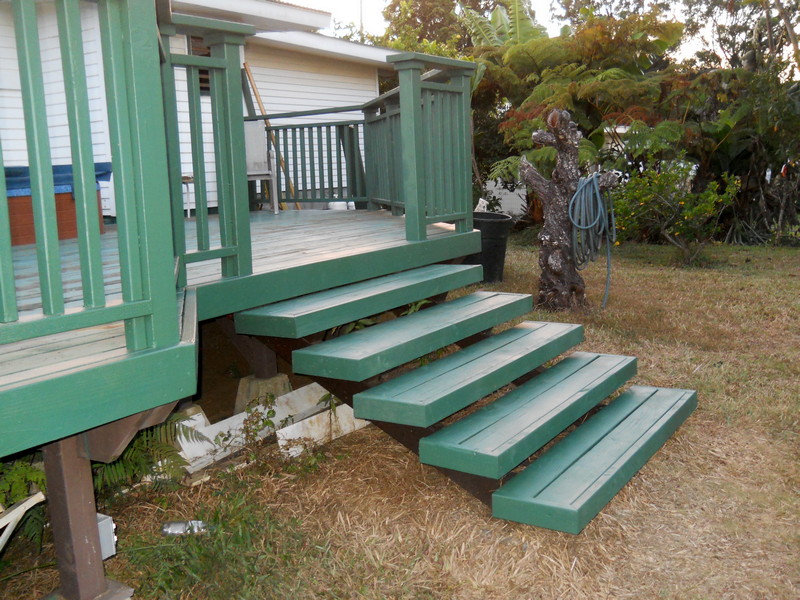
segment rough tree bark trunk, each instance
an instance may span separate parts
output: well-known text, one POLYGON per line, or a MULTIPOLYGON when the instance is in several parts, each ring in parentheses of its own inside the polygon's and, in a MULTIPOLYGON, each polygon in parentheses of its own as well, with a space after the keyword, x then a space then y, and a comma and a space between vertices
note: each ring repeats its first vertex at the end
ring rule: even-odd
POLYGON ((568 213, 569 203, 576 191, 580 176, 578 161, 578 144, 582 136, 567 111, 553 110, 547 117, 548 130, 534 131, 532 138, 535 143, 554 147, 557 152, 557 161, 550 180, 546 179, 536 168, 523 158, 520 170, 521 177, 543 202, 544 224, 539 237, 541 244, 539 263, 541 270, 537 304, 551 310, 563 310, 586 306, 585 284, 575 265, 571 252, 572 228, 568 213))

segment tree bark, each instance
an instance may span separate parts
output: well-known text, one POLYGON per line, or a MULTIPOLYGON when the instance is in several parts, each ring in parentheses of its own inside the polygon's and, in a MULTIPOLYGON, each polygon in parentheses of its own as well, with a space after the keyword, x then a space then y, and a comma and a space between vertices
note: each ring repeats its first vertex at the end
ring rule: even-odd
POLYGON ((541 271, 537 301, 537 305, 552 310, 564 310, 586 306, 585 284, 575 265, 571 252, 572 228, 568 212, 569 203, 576 191, 580 175, 578 161, 578 144, 582 136, 567 111, 553 110, 547 117, 548 130, 534 131, 532 138, 535 143, 554 147, 557 152, 557 161, 550 180, 546 179, 536 168, 523 158, 520 170, 521 177, 541 200, 543 206, 544 224, 539 236, 541 244, 539 263, 541 271))

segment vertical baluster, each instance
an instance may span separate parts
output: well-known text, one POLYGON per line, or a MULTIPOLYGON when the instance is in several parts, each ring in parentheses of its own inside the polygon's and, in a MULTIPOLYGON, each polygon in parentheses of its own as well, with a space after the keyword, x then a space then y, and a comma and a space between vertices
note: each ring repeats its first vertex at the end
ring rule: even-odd
POLYGON ((289 151, 289 129, 285 127, 282 131, 283 158, 284 160, 282 170, 285 176, 284 185, 285 183, 285 198, 287 202, 293 200, 293 194, 292 190, 293 186, 290 171, 290 165, 291 157, 289 151))
POLYGON ((314 133, 318 126, 311 126, 308 131, 309 145, 309 159, 310 181, 311 188, 310 193, 312 199, 317 199, 316 172, 315 147, 315 138, 314 133))
POLYGON ((219 214, 220 223, 225 222, 224 230, 229 237, 222 240, 223 245, 236 247, 236 255, 222 259, 222 276, 240 276, 252 273, 252 249, 251 245, 249 204, 245 200, 248 196, 245 158, 244 153, 244 120, 240 68, 240 46, 244 44, 244 36, 229 36, 222 34, 211 34, 205 38, 213 58, 222 59, 225 63, 224 69, 212 69, 212 105, 216 101, 219 118, 214 122, 215 152, 218 158, 217 165, 218 182, 225 186, 225 203, 221 204, 219 214), (218 127, 222 129, 217 137, 218 127))
POLYGON ((75 201, 84 306, 92 308, 105 306, 105 298, 100 240, 100 233, 90 121, 88 93, 87 89, 79 3, 72 0, 59 0, 56 4, 67 113, 69 122, 73 178, 73 196, 75 201))
POLYGON ((317 142, 317 157, 318 167, 320 199, 324 199, 326 197, 325 192, 325 179, 324 158, 323 139, 322 126, 316 126, 317 142))
POLYGON ((462 157, 460 134, 459 104, 459 99, 457 95, 453 93, 447 93, 449 106, 448 119, 449 138, 452 150, 452 163, 450 172, 452 195, 454 203, 463 196, 463 192, 461 178, 463 172, 462 157))
POLYGON ((298 178, 299 173, 298 154, 297 131, 297 126, 291 126, 291 146, 292 176, 294 190, 293 199, 296 201, 300 199, 300 194, 298 188, 299 181, 298 178))
MULTIPOLYGON (((136 196, 135 169, 131 146, 132 140, 131 122, 129 116, 132 112, 129 102, 130 98, 123 38, 119 33, 123 31, 119 3, 106 0, 99 3, 99 11, 109 126, 114 179, 115 200, 117 207, 117 217, 121 283, 123 300, 127 302, 144 299, 145 295, 141 259, 139 252, 139 209, 136 196)), ((136 320, 126 326, 126 335, 129 347, 142 348, 150 344, 144 322, 136 320)))
POLYGON ((36 5, 28 0, 13 0, 13 10, 17 44, 17 50, 30 172, 31 192, 43 312, 47 315, 61 314, 64 310, 64 305, 52 169, 40 51, 38 36, 36 5))
POLYGON ((341 199, 344 194, 343 171, 343 151, 344 149, 343 126, 336 126, 335 132, 336 138, 335 146, 337 190, 337 197, 341 199))
POLYGON ((422 90, 422 113, 421 117, 422 127, 422 170, 421 177, 424 191, 421 200, 425 207, 422 214, 426 217, 439 214, 439 207, 440 199, 436 194, 435 179, 439 174, 435 164, 440 158, 433 152, 435 115, 433 114, 434 94, 432 90, 422 90))
POLYGON ((208 203, 205 160, 202 110, 200 84, 200 70, 196 67, 186 67, 187 81, 187 94, 190 125, 190 130, 195 208, 197 243, 197 249, 201 251, 210 249, 210 238, 208 218, 208 203))
POLYGON ((300 138, 300 160, 302 180, 302 196, 305 201, 308 197, 307 170, 306 143, 305 144, 307 127, 301 126, 298 131, 300 138))
MULTIPOLYGON (((18 317, 18 312, 16 304, 15 277, 13 265, 10 224, 5 176, 0 176, 0 323, 16 321, 18 317)), ((4 172, 2 147, 0 143, 0 172, 4 172)))
POLYGON ((447 150, 443 157, 442 171, 440 174, 440 180, 443 184, 443 203, 446 207, 445 212, 453 212, 453 204, 452 200, 456 194, 455 186, 456 182, 452 172, 455 164, 454 156, 456 149, 452 147, 451 135, 452 129, 452 94, 448 92, 440 92, 439 130, 439 137, 443 145, 447 147, 447 150))
POLYGON ((161 42, 164 53, 164 61, 161 65, 162 95, 165 114, 165 129, 167 145, 167 161, 168 165, 171 207, 173 255, 178 261, 178 267, 176 285, 180 287, 186 286, 186 266, 183 258, 186 253, 186 236, 184 218, 184 186, 182 180, 182 169, 180 149, 180 139, 178 119, 175 68, 172 63, 170 51, 170 35, 174 33, 174 29, 164 26, 161 30, 161 42))
POLYGON ((335 191, 335 184, 333 174, 333 163, 334 159, 332 151, 332 126, 326 126, 326 154, 328 166, 328 179, 329 197, 333 198, 335 191))

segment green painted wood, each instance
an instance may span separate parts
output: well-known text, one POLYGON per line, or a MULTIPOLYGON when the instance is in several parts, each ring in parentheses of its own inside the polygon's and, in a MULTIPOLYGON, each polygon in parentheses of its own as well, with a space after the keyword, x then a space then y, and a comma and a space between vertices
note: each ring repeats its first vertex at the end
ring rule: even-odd
POLYGON ((273 302, 286 299, 288 295, 302 295, 392 273, 399 268, 408 269, 444 261, 480 251, 480 238, 478 232, 429 239, 422 243, 406 244, 395 243, 372 248, 366 247, 358 253, 349 252, 336 238, 337 246, 343 248, 340 255, 330 250, 314 257, 304 264, 291 257, 284 268, 273 267, 269 272, 264 272, 248 277, 225 280, 213 279, 198 287, 198 315, 201 320, 249 309, 273 302))
MULTIPOLYGON (((12 250, 10 224, 5 177, 0 177, 0 323, 6 323, 16 321, 19 315, 16 298, 15 270, 12 258, 12 250)), ((0 139, 0 172, 4 172, 4 167, 2 143, 0 139)))
MULTIPOLYGON (((210 249, 210 241, 208 219, 208 204, 206 184, 205 154, 200 83, 200 71, 196 68, 190 67, 186 69, 187 81, 187 94, 190 122, 190 131, 193 177, 191 185, 194 190, 195 207, 196 247, 197 251, 204 251, 210 249)), ((183 198, 181 197, 181 208, 183 211, 183 198)))
POLYGON ((140 317, 146 317, 153 313, 153 303, 149 300, 112 304, 104 308, 86 309, 78 308, 62 315, 56 315, 4 324, 0 334, 0 344, 5 344, 29 338, 53 334, 78 329, 82 327, 90 327, 125 319, 134 319, 140 317))
POLYGON ((161 65, 162 89, 162 94, 165 116, 165 130, 167 146, 167 161, 169 177, 173 246, 173 256, 177 258, 176 263, 176 286, 181 287, 186 286, 186 272, 185 265, 181 259, 186 253, 186 234, 184 220, 184 187, 182 183, 182 165, 178 117, 175 72, 172 60, 173 56, 168 50, 170 42, 170 36, 176 32, 171 28, 163 28, 161 32, 162 47, 164 48, 164 61, 161 65))
POLYGON ((540 375, 489 405, 421 440, 420 445, 420 461, 424 463, 497 479, 505 475, 624 383, 636 373, 636 358, 579 352, 566 358, 540 375))
POLYGON ((420 78, 424 63, 417 60, 410 60, 395 63, 399 78, 400 117, 401 196, 405 207, 407 235, 408 241, 417 241, 424 240, 426 235, 425 224, 424 178, 425 168, 422 150, 422 115, 420 78))
MULTIPOLYGON (((109 131, 114 176, 113 180, 115 201, 117 206, 117 217, 123 300, 129 302, 144 299, 146 285, 139 245, 140 237, 139 207, 137 207, 136 170, 131 144, 133 133, 132 116, 134 112, 131 103, 135 101, 128 92, 133 89, 126 57, 126 43, 132 43, 123 32, 124 9, 120 4, 106 0, 98 4, 108 115, 109 131)), ((149 325, 144 318, 131 320, 126 323, 128 343, 132 349, 143 349, 151 344, 149 325)), ((147 148, 153 143, 148 141, 147 148)))
POLYGON ((222 268, 224 276, 242 276, 252 273, 252 253, 248 214, 249 210, 246 172, 242 96, 240 76, 240 46, 244 46, 244 37, 240 35, 219 34, 213 33, 204 38, 210 49, 212 57, 223 59, 226 63, 225 70, 211 70, 212 105, 218 189, 218 209, 221 223, 226 226, 221 229, 223 246, 237 246, 236 256, 222 258, 222 268))
POLYGON ((416 369, 354 396, 354 410, 358 418, 391 422, 422 427, 430 426, 529 372, 581 342, 583 338, 583 328, 579 325, 555 323, 523 322, 515 327, 433 362, 416 369))
POLYGON ((634 386, 550 449, 532 464, 493 494, 492 503, 493 516, 500 518, 576 534, 596 515, 666 441, 697 407, 696 391, 634 386))
POLYGON ((35 3, 24 0, 15 0, 12 4, 20 82, 22 98, 30 176, 32 210, 34 217, 37 257, 43 310, 46 315, 55 315, 63 313, 64 305, 61 289, 61 275, 51 156, 48 132, 47 115, 35 3))
POLYGON ((477 292, 449 302, 328 341, 293 352, 293 369, 296 373, 356 381, 361 381, 487 329, 532 310, 532 301, 529 295, 488 292, 477 292))
POLYGON ((379 313, 480 281, 482 270, 480 266, 460 265, 433 265, 390 275, 277 303, 235 314, 236 328, 239 333, 279 337, 298 338, 379 313))
POLYGON ((4 435, 0 437, 0 457, 89 429, 193 394, 196 390, 195 344, 183 344, 172 348, 111 355, 107 361, 84 368, 77 367, 50 377, 43 376, 9 389, 0 388, 0 420, 3 424, 4 435))
POLYGON ((73 177, 73 196, 75 203, 81 267, 84 306, 88 308, 98 308, 105 305, 105 301, 100 239, 99 214, 95 185, 94 162, 88 91, 86 81, 80 10, 79 3, 69 0, 59 0, 56 5, 66 105, 69 124, 73 177))

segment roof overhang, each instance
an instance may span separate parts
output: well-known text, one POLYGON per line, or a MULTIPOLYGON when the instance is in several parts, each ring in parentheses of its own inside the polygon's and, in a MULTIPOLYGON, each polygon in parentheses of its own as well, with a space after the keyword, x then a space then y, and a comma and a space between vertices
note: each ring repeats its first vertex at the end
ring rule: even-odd
POLYGON ((171 7, 173 12, 229 21, 251 25, 259 31, 314 31, 329 27, 331 23, 331 14, 326 12, 283 3, 263 0, 171 0, 171 7))
POLYGON ((380 47, 361 44, 310 32, 290 31, 292 32, 277 32, 261 33, 248 39, 248 44, 254 44, 277 48, 287 49, 296 52, 344 60, 350 62, 372 66, 382 71, 390 72, 394 71, 394 67, 386 61, 388 57, 400 53, 399 51, 380 47))

